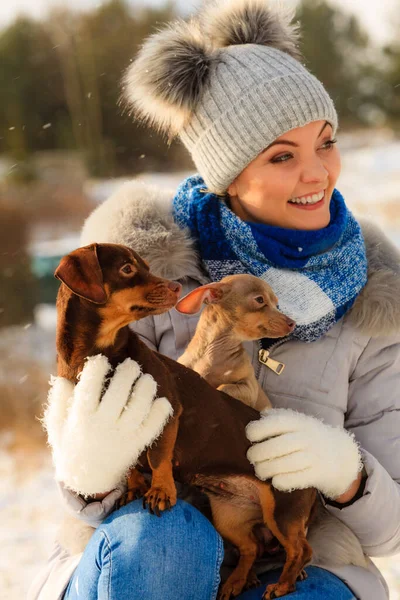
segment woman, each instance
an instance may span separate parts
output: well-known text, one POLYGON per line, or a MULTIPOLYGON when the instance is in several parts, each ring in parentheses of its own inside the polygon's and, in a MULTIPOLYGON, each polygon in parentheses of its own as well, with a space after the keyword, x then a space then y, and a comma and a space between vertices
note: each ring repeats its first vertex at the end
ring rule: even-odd
MULTIPOLYGON (((276 408, 247 429, 253 444, 248 456, 261 480, 271 478, 274 486, 282 490, 316 486, 328 511, 353 530, 367 556, 389 555, 400 551, 399 424, 400 326, 398 252, 377 228, 356 222, 335 187, 340 171, 340 158, 336 143, 337 116, 332 101, 321 84, 298 61, 297 34, 288 17, 269 11, 261 0, 242 0, 206 10, 195 23, 179 23, 149 38, 125 77, 125 96, 142 117, 171 136, 178 135, 189 150, 200 174, 184 181, 171 202, 167 193, 128 183, 89 217, 83 229, 82 243, 109 242, 129 244, 150 262, 153 272, 184 282, 184 292, 228 274, 248 272, 263 277, 275 288, 281 310, 297 322, 291 337, 248 345, 258 379, 276 408), (259 360, 261 347, 269 350, 272 360, 259 360), (273 361, 286 365, 279 376, 273 361)), ((46 574, 37 579, 31 598, 166 598, 215 599, 223 551, 220 537, 200 512, 182 500, 159 520, 146 513, 136 501, 117 511, 114 505, 125 489, 120 482, 128 465, 118 458, 113 472, 102 473, 95 444, 115 449, 120 442, 118 427, 106 424, 103 436, 90 435, 93 422, 87 421, 88 436, 77 436, 72 425, 79 399, 98 398, 108 367, 101 361, 89 361, 75 390, 59 380, 53 388, 46 419, 58 479, 71 510, 80 518, 98 528, 82 556, 71 556, 58 545, 46 574), (82 460, 71 464, 69 448, 82 460), (98 495, 86 500, 77 493, 98 495)), ((389 597, 382 577, 369 559, 364 567, 327 565, 325 569, 308 567, 308 579, 299 583, 291 598, 382 599, 389 597)), ((183 353, 194 331, 197 319, 173 312, 134 323, 136 332, 153 348, 176 359, 183 353)), ((279 579, 279 568, 260 576, 264 585, 240 594, 243 599, 261 599, 266 583, 279 579)), ((136 385, 153 399, 156 388, 143 386, 144 374, 136 385)), ((135 378, 128 369, 123 374, 129 389, 135 378)))

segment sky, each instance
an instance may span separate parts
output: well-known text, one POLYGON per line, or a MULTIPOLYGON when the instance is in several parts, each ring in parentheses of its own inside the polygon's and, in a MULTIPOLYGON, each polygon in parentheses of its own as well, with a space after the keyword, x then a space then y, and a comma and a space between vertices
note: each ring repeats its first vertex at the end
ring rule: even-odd
MULTIPOLYGON (((399 0, 329 0, 333 5, 340 6, 342 9, 356 13, 372 39, 378 45, 395 36, 394 24, 397 20, 397 27, 400 28, 400 15, 399 0)), ((47 13, 49 8, 62 4, 62 0, 6 0, 0 3, 0 25, 7 25, 18 13, 23 12, 39 18, 47 13)), ((100 0, 69 0, 68 6, 84 9, 101 4, 100 0)), ((200 4, 200 0, 176 0, 178 5, 186 12, 191 12, 191 8, 195 9, 200 4)), ((162 5, 164 0, 129 0, 131 4, 141 4, 157 6, 162 5)), ((296 3, 298 0, 280 0, 284 2, 296 3)))

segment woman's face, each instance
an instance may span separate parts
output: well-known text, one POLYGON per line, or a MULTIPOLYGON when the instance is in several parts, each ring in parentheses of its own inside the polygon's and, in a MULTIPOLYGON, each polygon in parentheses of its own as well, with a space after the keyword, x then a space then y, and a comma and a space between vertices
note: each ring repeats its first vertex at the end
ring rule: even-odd
POLYGON ((231 200, 231 208, 242 220, 263 223, 284 228, 300 230, 316 230, 326 227, 330 220, 329 206, 332 194, 341 169, 340 155, 332 137, 332 128, 328 123, 320 120, 292 130, 279 137, 249 164, 227 189, 231 200))

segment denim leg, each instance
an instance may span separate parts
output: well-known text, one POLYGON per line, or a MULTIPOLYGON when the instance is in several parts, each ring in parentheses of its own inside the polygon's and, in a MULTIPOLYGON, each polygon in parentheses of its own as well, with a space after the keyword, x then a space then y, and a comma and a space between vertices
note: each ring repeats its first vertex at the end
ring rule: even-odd
POLYGON ((179 500, 174 508, 158 517, 143 509, 141 500, 137 500, 112 513, 95 532, 88 545, 64 595, 64 600, 174 600, 215 600, 220 580, 219 571, 223 556, 223 546, 222 539, 207 519, 191 505, 179 500))
MULTIPOLYGON (((288 600, 356 600, 355 596, 345 583, 336 576, 325 569, 310 566, 305 569, 308 575, 307 580, 296 582, 296 591, 287 596, 288 600)), ((247 591, 238 596, 236 600, 261 600, 267 584, 274 583, 278 581, 281 571, 281 569, 266 573, 260 577, 262 584, 261 586, 247 591)))

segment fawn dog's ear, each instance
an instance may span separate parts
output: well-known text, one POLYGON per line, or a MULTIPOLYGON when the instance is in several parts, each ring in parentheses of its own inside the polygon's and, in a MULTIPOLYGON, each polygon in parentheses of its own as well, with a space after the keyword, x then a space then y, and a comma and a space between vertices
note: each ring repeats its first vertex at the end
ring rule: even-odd
POLYGON ((195 289, 180 300, 175 306, 175 308, 178 312, 186 314, 194 314, 200 311, 202 304, 218 303, 222 300, 227 291, 229 291, 231 286, 227 284, 217 282, 217 283, 206 284, 195 289))
POLYGON ((102 304, 106 302, 107 296, 103 283, 103 277, 97 255, 97 244, 92 244, 87 246, 79 248, 62 258, 54 274, 63 283, 75 294, 85 299, 97 304, 102 304))

